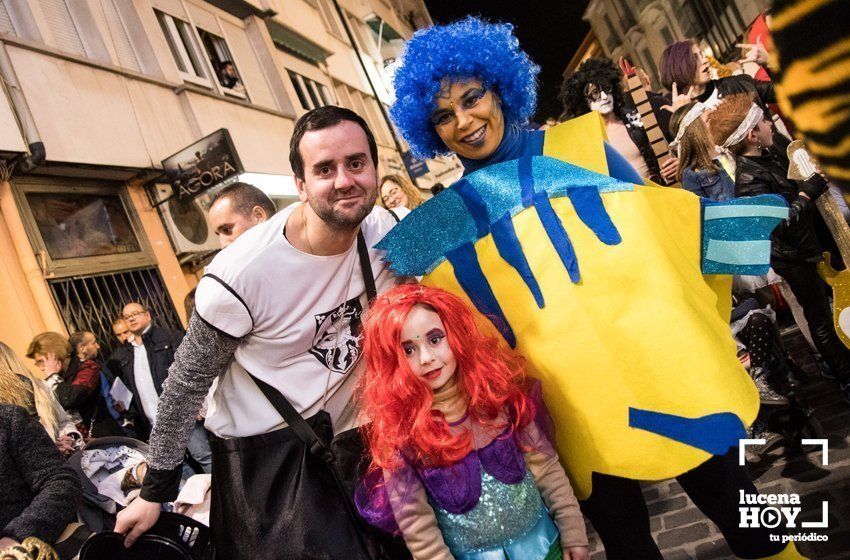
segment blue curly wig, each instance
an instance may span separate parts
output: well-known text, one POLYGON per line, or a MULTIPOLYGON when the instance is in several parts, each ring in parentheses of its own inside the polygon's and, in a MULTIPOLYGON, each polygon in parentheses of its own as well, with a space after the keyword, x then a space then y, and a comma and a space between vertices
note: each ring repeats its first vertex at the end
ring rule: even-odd
POLYGON ((458 79, 480 78, 485 88, 494 90, 500 98, 506 126, 526 123, 534 113, 536 102, 537 76, 539 69, 520 48, 518 39, 513 36, 513 25, 490 23, 475 17, 470 16, 450 24, 417 31, 407 44, 393 78, 396 101, 390 109, 392 119, 416 156, 422 158, 429 158, 448 153, 448 149, 436 133, 429 119, 436 106, 436 100, 443 78, 458 79))

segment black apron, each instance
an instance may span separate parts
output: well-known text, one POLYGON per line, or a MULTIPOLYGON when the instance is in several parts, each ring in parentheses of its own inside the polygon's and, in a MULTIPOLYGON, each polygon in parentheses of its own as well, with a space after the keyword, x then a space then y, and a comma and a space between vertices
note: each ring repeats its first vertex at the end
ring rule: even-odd
MULTIPOLYGON (((410 555, 401 539, 390 535, 366 523, 357 513, 353 500, 355 487, 362 480, 369 461, 359 430, 353 429, 334 435, 330 417, 324 410, 305 420, 278 390, 252 375, 257 385, 287 423, 287 427, 266 434, 232 439, 212 438, 212 481, 210 525, 217 560, 291 559, 296 560, 362 560, 407 559, 410 555)), ((361 232, 358 236, 358 250, 368 298, 374 298, 376 290, 364 239, 361 232)))

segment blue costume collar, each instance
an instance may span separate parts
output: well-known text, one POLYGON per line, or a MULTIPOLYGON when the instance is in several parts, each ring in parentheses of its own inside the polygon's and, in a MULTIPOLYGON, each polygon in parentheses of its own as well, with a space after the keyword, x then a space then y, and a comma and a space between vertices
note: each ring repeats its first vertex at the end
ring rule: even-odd
POLYGON ((524 155, 536 156, 542 154, 543 131, 530 131, 523 129, 516 125, 506 125, 503 138, 496 150, 489 156, 481 160, 470 159, 457 155, 464 168, 464 176, 491 165, 517 159, 524 155))

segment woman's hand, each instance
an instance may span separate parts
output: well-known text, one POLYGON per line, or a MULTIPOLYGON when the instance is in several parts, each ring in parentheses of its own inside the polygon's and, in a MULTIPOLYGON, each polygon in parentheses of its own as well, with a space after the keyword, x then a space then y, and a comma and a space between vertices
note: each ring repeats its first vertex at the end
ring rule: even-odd
POLYGON ((660 171, 663 179, 669 184, 674 183, 678 175, 679 161, 677 157, 670 156, 660 167, 660 171))
POLYGON ((737 62, 742 64, 751 63, 755 63, 761 66, 766 66, 769 62, 769 54, 761 41, 761 37, 759 36, 756 44, 744 43, 736 44, 737 47, 747 51, 744 57, 737 62))
POLYGON ((62 372, 64 369, 61 361, 57 357, 55 353, 48 353, 44 358, 44 367, 43 371, 45 376, 45 378, 58 373, 62 372))
POLYGON ((679 108, 686 105, 692 101, 692 93, 695 89, 689 85, 683 93, 679 94, 678 89, 678 85, 674 82, 672 86, 672 100, 671 104, 662 106, 661 109, 669 111, 670 113, 674 113, 679 108))
POLYGON ((56 443, 57 448, 64 458, 66 458, 72 454, 75 450, 74 448, 75 442, 74 438, 68 435, 64 435, 57 438, 56 443))
POLYGON ((577 546, 573 547, 570 547, 564 551, 564 560, 588 560, 589 556, 588 547, 584 546, 577 546))
POLYGON ((0 540, 0 551, 4 550, 11 547, 21 544, 10 537, 2 537, 0 540))
POLYGON ((126 535, 124 546, 128 548, 132 546, 140 536, 150 529, 156 522, 160 516, 161 508, 161 504, 154 502, 150 502, 140 497, 138 497, 129 504, 125 509, 118 513, 117 519, 115 527, 115 532, 126 535))

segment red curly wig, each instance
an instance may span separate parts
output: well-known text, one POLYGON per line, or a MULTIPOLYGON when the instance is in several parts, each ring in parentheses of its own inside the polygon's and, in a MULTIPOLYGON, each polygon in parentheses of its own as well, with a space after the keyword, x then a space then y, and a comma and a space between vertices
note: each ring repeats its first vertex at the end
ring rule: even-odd
POLYGON ((439 315, 444 325, 448 343, 457 361, 456 379, 460 393, 466 396, 468 417, 474 422, 501 429, 509 426, 495 425, 503 412, 513 433, 519 432, 534 419, 534 406, 521 389, 525 376, 516 359, 506 353, 495 338, 486 336, 479 331, 472 313, 461 299, 443 290, 407 283, 378 296, 372 304, 364 323, 364 349, 367 368, 358 388, 363 418, 368 421, 361 428, 372 455, 372 467, 393 470, 400 467, 399 454, 416 464, 434 467, 450 465, 460 460, 472 450, 472 437, 468 431, 453 434, 442 412, 433 409, 432 389, 412 372, 401 344, 401 331, 411 309, 418 305, 427 307, 439 315))

